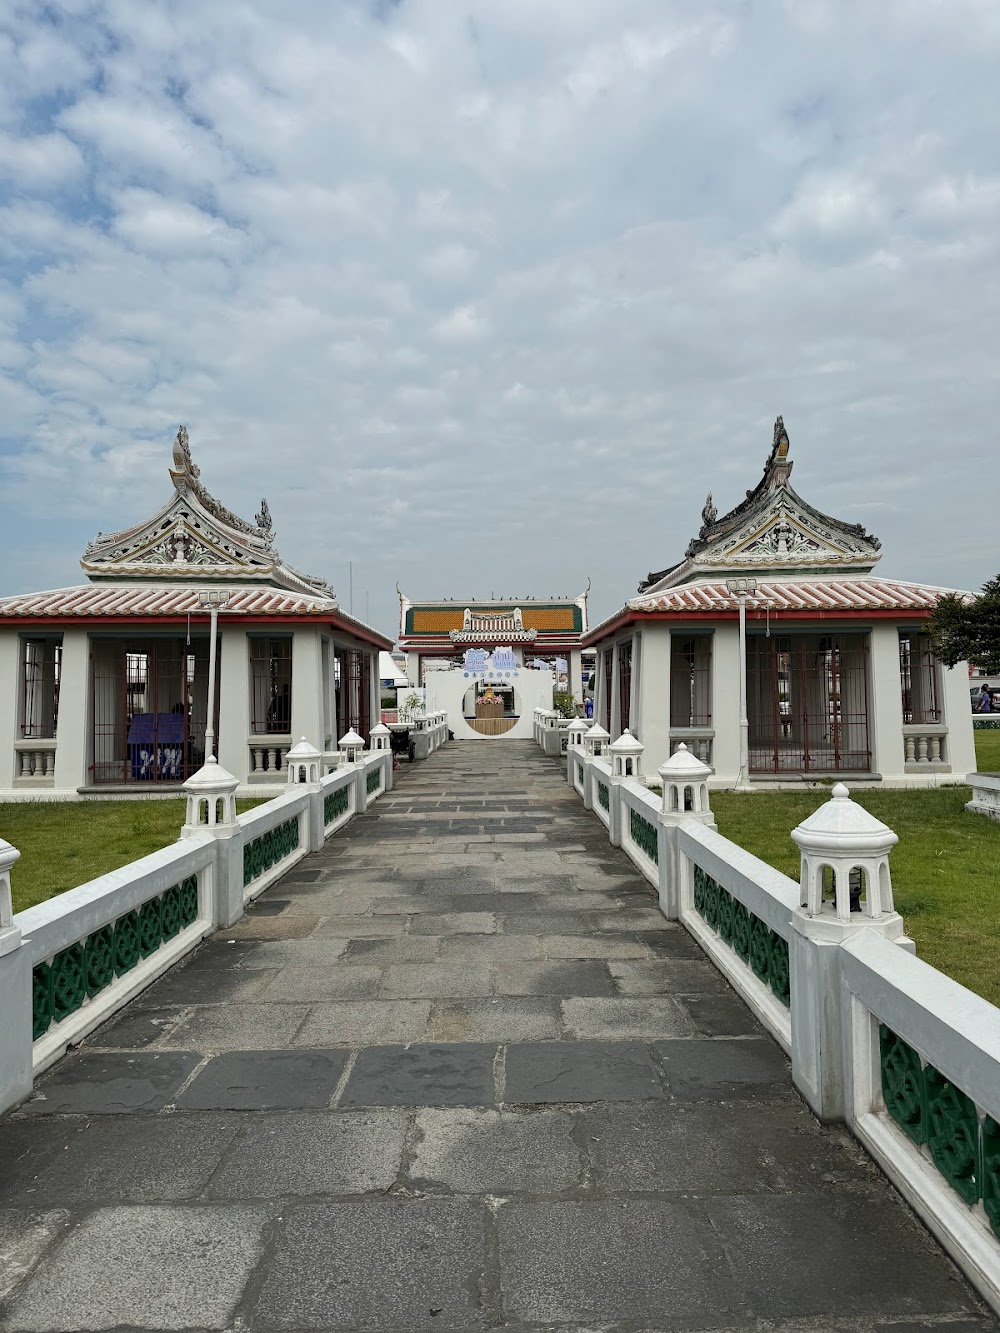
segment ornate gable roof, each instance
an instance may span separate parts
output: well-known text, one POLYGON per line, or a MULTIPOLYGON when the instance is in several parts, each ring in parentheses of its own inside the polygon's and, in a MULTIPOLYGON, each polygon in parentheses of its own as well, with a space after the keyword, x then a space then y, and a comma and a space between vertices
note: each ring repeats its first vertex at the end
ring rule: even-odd
POLYGON ((780 415, 775 422, 773 444, 760 481, 735 508, 719 518, 710 493, 702 513, 702 526, 697 536, 689 544, 683 561, 657 574, 651 574, 639 585, 639 593, 659 591, 708 574, 749 572, 869 573, 880 557, 880 542, 860 525, 848 524, 823 513, 804 501, 790 485, 789 438, 780 415))
POLYGON ((306 575, 284 563, 275 545, 271 515, 265 498, 252 525, 227 509, 210 495, 200 479, 200 470, 192 460, 186 428, 180 426, 173 447, 173 467, 169 470, 175 493, 154 516, 130 528, 110 534, 100 534, 87 546, 80 564, 91 581, 196 583, 217 582, 262 584, 337 601, 334 592, 324 580, 306 575))

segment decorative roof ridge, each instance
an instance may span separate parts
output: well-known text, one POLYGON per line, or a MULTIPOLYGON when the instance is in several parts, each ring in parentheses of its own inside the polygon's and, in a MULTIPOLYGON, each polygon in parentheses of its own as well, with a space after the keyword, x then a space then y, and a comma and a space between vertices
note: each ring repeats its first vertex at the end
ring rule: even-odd
POLYGON ((258 538, 271 547, 273 536, 270 512, 265 498, 256 525, 252 525, 225 507, 210 494, 200 479, 200 470, 193 460, 186 426, 180 425, 173 446, 173 468, 169 469, 169 474, 177 491, 182 495, 192 492, 211 515, 219 521, 245 535, 258 538))

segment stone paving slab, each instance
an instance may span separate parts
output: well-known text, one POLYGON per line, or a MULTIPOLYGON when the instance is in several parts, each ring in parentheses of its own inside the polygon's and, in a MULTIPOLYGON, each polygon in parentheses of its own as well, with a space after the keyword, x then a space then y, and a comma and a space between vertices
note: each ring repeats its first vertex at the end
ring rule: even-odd
POLYGON ((662 919, 652 890, 565 785, 562 767, 527 743, 454 744, 398 772, 398 786, 260 897, 238 925, 217 934, 38 1080, 38 1097, 0 1121, 0 1330, 196 1329, 253 1330, 505 1330, 509 1333, 652 1333, 683 1328, 738 1333, 998 1333, 998 1327, 860 1148, 840 1129, 818 1125, 792 1089, 787 1062, 683 928, 662 919))

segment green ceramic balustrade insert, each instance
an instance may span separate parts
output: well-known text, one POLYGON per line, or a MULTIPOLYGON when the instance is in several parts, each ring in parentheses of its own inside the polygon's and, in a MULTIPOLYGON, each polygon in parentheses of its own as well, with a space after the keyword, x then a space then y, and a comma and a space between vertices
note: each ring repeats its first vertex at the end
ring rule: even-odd
POLYGON ((783 1005, 790 1007, 789 954, 787 941, 720 885, 697 864, 694 868, 694 907, 701 917, 772 992, 783 1005))
POLYGON ((37 964, 33 970, 33 1039, 38 1040, 52 1025, 63 1021, 106 988, 115 978, 123 976, 198 919, 198 878, 191 876, 59 953, 50 962, 37 964))
POLYGON ((923 1063, 918 1053, 885 1025, 879 1026, 882 1093, 888 1113, 915 1145, 925 1148, 938 1171, 970 1207, 981 1201, 993 1232, 1000 1237, 1000 1126, 990 1115, 981 1119, 973 1101, 931 1065, 923 1063))
POLYGON ((609 791, 607 785, 602 783, 598 782, 597 786, 598 790, 598 799, 599 803, 604 810, 609 810, 609 791))
POLYGON ((630 828, 632 840, 644 854, 655 864, 659 864, 658 839, 656 827, 646 819, 634 808, 630 807, 630 828))
POLYGON ((327 827, 345 815, 349 808, 349 786, 345 785, 334 792, 326 796, 324 800, 324 825, 327 827))
POLYGON ((382 781, 382 769, 380 764, 368 772, 366 779, 366 789, 369 796, 381 789, 382 781))
POLYGON ((246 887, 285 858, 299 847, 299 836, 298 817, 293 817, 249 842, 244 847, 243 883, 246 887))
POLYGON ((582 786, 584 774, 583 765, 577 760, 576 765, 577 782, 582 786))

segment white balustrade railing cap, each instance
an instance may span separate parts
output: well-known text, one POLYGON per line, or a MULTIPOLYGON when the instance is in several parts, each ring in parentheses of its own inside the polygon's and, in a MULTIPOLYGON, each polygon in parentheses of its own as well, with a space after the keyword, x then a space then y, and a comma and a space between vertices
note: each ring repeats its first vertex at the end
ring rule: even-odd
POLYGON ((630 729, 626 728, 620 737, 610 745, 609 750, 616 755, 634 755, 641 754, 645 748, 639 740, 631 734, 630 729))
POLYGON ((371 729, 370 735, 373 736, 391 735, 390 728, 383 723, 380 722, 371 729))
POLYGON ((567 729, 576 733, 584 733, 590 731, 590 726, 584 719, 577 718, 572 721, 567 729))
MULTIPOLYGON (((222 767, 213 757, 209 756, 205 764, 182 784, 182 789, 188 792, 207 796, 211 793, 225 794, 235 791, 239 785, 239 779, 222 767)), ((2 849, 0 849, 0 864, 2 864, 2 849)))
POLYGON ((658 773, 665 781, 682 782, 702 781, 712 775, 712 769, 695 756, 683 742, 678 745, 677 750, 658 768, 658 773))
POLYGON ((20 857, 21 853, 20 851, 4 839, 0 838, 0 873, 9 871, 20 857))
POLYGON ((338 748, 343 749, 354 747, 359 747, 363 749, 364 745, 363 739, 352 727, 338 742, 338 748))
POLYGON ((592 727, 589 728, 586 734, 588 739, 593 740, 598 740, 602 741, 606 740, 610 741, 610 733, 605 730, 599 724, 595 723, 592 727))
POLYGON ((799 824, 791 833, 792 838, 803 852, 847 856, 854 851, 872 853, 888 852, 898 840, 898 836, 887 826, 851 799, 847 785, 839 783, 834 786, 830 800, 799 824))

